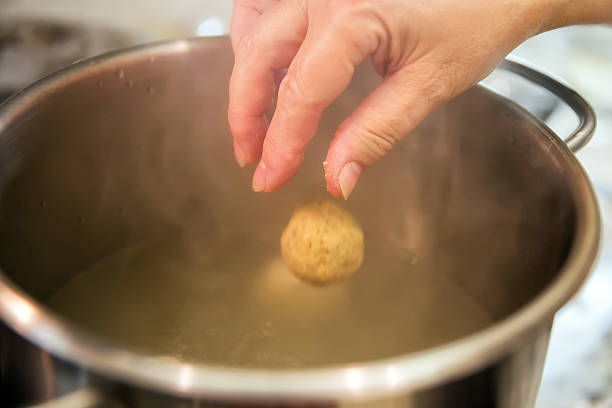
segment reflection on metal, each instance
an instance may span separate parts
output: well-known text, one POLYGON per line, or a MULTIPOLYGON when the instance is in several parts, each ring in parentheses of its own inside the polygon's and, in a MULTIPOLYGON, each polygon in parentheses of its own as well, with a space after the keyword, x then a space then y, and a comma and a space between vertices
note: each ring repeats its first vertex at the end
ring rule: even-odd
POLYGON ((555 78, 550 74, 529 66, 515 58, 514 60, 508 59, 504 60, 500 66, 500 68, 513 72, 533 82, 538 85, 547 89, 556 95, 575 111, 579 119, 579 124, 576 130, 575 129, 565 141, 573 152, 577 152, 590 141, 593 136, 596 126, 596 120, 594 110, 580 95, 561 80, 555 78))
POLYGON ((191 388, 193 381, 194 372, 192 367, 188 365, 183 365, 179 372, 178 383, 180 390, 187 390, 191 388))
POLYGON ((11 305, 7 306, 12 309, 19 323, 23 324, 27 324, 31 322, 33 317, 35 313, 35 309, 27 302, 19 298, 14 297, 11 305))
POLYGON ((364 381, 363 375, 361 369, 357 368, 349 368, 344 373, 346 385, 348 389, 356 391, 360 391, 363 387, 364 381))
POLYGON ((15 92, 41 77, 81 59, 114 49, 130 45, 136 40, 130 34, 114 30, 88 27, 78 23, 68 23, 26 19, 0 21, 0 89, 0 102, 15 92))

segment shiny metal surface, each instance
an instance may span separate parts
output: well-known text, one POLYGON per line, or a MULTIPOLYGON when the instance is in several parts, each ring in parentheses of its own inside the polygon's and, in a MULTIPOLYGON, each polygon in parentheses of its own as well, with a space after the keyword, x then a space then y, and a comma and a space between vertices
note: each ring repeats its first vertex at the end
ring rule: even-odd
POLYGON ((109 393, 103 390, 91 387, 78 390, 54 399, 31 407, 42 408, 94 408, 98 407, 113 408, 121 408, 125 406, 118 402, 111 397, 108 396, 109 393))
POLYGON ((519 75, 548 90, 559 97, 564 102, 578 115, 579 123, 577 128, 564 140, 573 152, 576 152, 586 145, 593 136, 596 126, 596 122, 595 113, 593 109, 577 92, 552 77, 526 65, 525 62, 514 61, 510 59, 506 59, 500 64, 500 68, 507 70, 519 75))
POLYGON ((0 79, 0 102, 12 94, 44 76, 79 60, 111 50, 128 46, 138 40, 136 36, 119 31, 88 26, 81 24, 62 22, 53 22, 46 19, 16 18, 6 18, 0 9, 0 71, 2 75, 0 79))
POLYGON ((202 406, 222 406, 233 401, 269 403, 311 402, 317 406, 408 406, 421 407, 470 406, 526 407, 534 404, 553 314, 580 287, 595 259, 599 237, 599 216, 591 187, 581 167, 560 139, 525 111, 479 86, 438 109, 385 159, 368 171, 347 206, 363 221, 367 238, 383 247, 419 256, 444 253, 447 277, 488 308, 497 320, 489 328, 440 346, 379 361, 301 370, 240 369, 158 359, 100 339, 78 328, 40 305, 64 282, 105 255, 132 242, 186 228, 205 230, 231 229, 273 240, 294 205, 324 190, 320 165, 327 143, 336 126, 379 79, 365 66, 348 92, 327 113, 297 179, 279 194, 261 196, 248 191, 250 170, 241 170, 233 163, 229 133, 225 120, 226 83, 232 65, 231 51, 226 39, 202 39, 153 45, 84 62, 42 82, 0 107, 0 262, 3 272, 0 288, 0 316, 9 327, 2 334, 2 386, 13 391, 17 402, 44 400, 88 384, 108 386, 130 407, 198 403, 202 406), (33 382, 31 372, 41 373, 33 382))

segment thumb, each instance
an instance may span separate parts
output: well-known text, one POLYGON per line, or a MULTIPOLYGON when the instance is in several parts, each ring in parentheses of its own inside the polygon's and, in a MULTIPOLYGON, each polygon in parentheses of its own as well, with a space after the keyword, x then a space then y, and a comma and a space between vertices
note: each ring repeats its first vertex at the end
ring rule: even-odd
POLYGON ((448 80, 440 70, 430 66, 413 64, 386 78, 382 85, 373 91, 340 126, 331 142, 325 164, 325 174, 328 191, 334 196, 347 199, 353 190, 363 170, 388 153, 397 142, 421 122, 430 111, 440 104, 450 99, 454 94, 448 80))

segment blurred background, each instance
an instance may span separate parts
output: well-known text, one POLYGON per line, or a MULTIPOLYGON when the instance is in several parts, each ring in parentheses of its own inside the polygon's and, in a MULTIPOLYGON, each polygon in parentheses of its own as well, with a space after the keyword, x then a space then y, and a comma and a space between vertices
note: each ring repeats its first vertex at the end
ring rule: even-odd
MULTIPOLYGON (((591 407, 595 408, 612 407, 612 26, 591 26, 566 28, 543 34, 524 43, 513 54, 530 62, 569 83, 593 105, 597 113, 598 127, 594 140, 577 155, 590 176, 598 195, 604 223, 604 239, 598 264, 590 279, 576 298, 559 312, 554 326, 537 408, 591 407)), ((169 38, 224 34, 228 32, 232 5, 232 0, 209 1, 187 0, 172 2, 161 0, 132 0, 128 2, 117 0, 0 0, 0 101, 37 79, 77 60, 117 48, 169 38)), ((501 73, 495 73, 484 82, 527 108, 543 120, 562 137, 568 135, 578 123, 572 112, 549 93, 501 73)))

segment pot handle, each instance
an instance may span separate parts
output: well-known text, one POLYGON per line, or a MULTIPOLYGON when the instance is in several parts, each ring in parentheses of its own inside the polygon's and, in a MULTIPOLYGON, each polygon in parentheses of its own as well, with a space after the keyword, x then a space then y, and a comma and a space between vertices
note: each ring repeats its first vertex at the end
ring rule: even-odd
POLYGON ((23 408, 124 408, 124 406, 111 397, 108 396, 103 390, 93 387, 89 387, 74 391, 70 393, 39 404, 29 405, 23 408))
POLYGON ((596 126, 596 117, 593 109, 586 100, 575 91, 565 84, 548 74, 527 65, 523 62, 519 62, 515 58, 503 60, 499 67, 500 68, 518 75, 537 85, 542 87, 548 90, 558 97, 570 107, 577 114, 579 121, 579 126, 564 140, 572 152, 576 153, 590 141, 593 136, 596 126))

